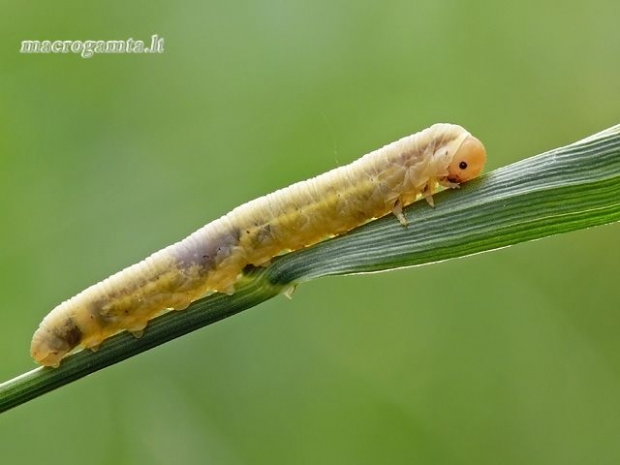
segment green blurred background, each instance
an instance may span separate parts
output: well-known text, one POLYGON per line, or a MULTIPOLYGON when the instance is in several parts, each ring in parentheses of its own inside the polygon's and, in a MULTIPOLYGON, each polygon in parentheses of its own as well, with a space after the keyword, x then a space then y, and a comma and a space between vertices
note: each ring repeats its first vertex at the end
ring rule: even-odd
MULTIPOLYGON (((490 170, 618 124, 620 57, 617 1, 563 2, 526 0, 518 3, 424 1, 360 2, 348 1, 175 2, 133 0, 126 2, 2 2, 0 57, 0 270, 3 304, 0 326, 0 381, 35 367, 28 350, 32 332, 51 307, 93 283, 184 236, 241 203, 342 164, 395 139, 441 121, 460 123, 486 143, 490 170), (20 41, 28 39, 148 39, 152 33, 165 37, 164 55, 20 55, 20 41)), ((323 279, 300 287, 292 302, 281 297, 39 398, 0 417, 1 463, 125 464, 146 463, 271 464, 275 463, 604 464, 620 463, 619 225, 614 225, 547 239, 439 265, 381 274, 323 279)))

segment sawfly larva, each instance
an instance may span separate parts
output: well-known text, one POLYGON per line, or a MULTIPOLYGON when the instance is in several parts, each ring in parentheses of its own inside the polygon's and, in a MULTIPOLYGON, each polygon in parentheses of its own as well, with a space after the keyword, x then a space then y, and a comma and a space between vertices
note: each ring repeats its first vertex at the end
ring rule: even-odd
POLYGON ((178 242, 90 287, 54 308, 44 319, 32 339, 31 356, 44 366, 58 366, 62 358, 79 347, 95 349, 106 339, 124 329, 139 336, 150 320, 165 311, 184 309, 193 301, 210 292, 233 293, 235 283, 244 267, 265 265, 277 255, 316 243, 327 237, 341 234, 372 219, 393 212, 402 224, 407 225, 401 209, 422 196, 432 205, 432 195, 439 186, 453 188, 479 175, 486 161, 486 153, 483 144, 460 126, 449 124, 436 124, 429 128, 380 148, 351 163, 305 181, 300 182, 242 205, 178 242))

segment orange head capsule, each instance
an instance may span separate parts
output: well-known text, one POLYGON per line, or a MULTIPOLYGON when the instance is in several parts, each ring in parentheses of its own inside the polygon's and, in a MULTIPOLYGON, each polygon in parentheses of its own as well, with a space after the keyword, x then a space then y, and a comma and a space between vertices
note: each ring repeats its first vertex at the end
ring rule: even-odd
POLYGON ((482 143, 475 137, 468 135, 456 151, 448 168, 448 181, 456 183, 462 183, 470 180, 480 175, 484 167, 486 160, 486 151, 482 143))

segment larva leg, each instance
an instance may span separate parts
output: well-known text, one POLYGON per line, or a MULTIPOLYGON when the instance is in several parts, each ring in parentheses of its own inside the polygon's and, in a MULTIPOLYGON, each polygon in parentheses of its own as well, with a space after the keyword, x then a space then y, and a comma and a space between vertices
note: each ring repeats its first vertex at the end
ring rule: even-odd
POLYGON ((429 181, 422 192, 423 197, 432 208, 436 207, 435 206, 434 201, 432 196, 435 192, 434 181, 430 180, 429 181))
POLYGON ((90 350, 93 352, 97 352, 99 349, 102 342, 103 342, 104 338, 98 337, 94 338, 94 337, 87 341, 84 341, 83 344, 85 348, 90 350))
POLYGON ((135 338, 139 338, 142 336, 147 325, 147 321, 143 321, 141 322, 136 322, 132 325, 127 328, 127 331, 131 333, 135 338))
POLYGON ((456 189, 460 188, 460 184, 449 181, 446 179, 444 180, 442 180, 438 181, 439 185, 440 185, 445 188, 456 189))
POLYGON ((404 215, 402 211, 403 205, 400 198, 398 199, 397 199, 392 210, 392 213, 397 217, 399 221, 404 227, 408 227, 408 222, 404 215))

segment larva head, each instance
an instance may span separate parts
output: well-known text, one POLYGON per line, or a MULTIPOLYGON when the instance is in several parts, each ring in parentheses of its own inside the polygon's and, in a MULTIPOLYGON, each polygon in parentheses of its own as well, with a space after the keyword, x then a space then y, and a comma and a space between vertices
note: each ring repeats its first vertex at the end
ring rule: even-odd
POLYGON ((448 168, 448 173, 447 177, 448 181, 455 183, 462 183, 470 180, 480 175, 484 167, 486 160, 486 151, 482 143, 476 138, 468 134, 456 151, 448 168))

